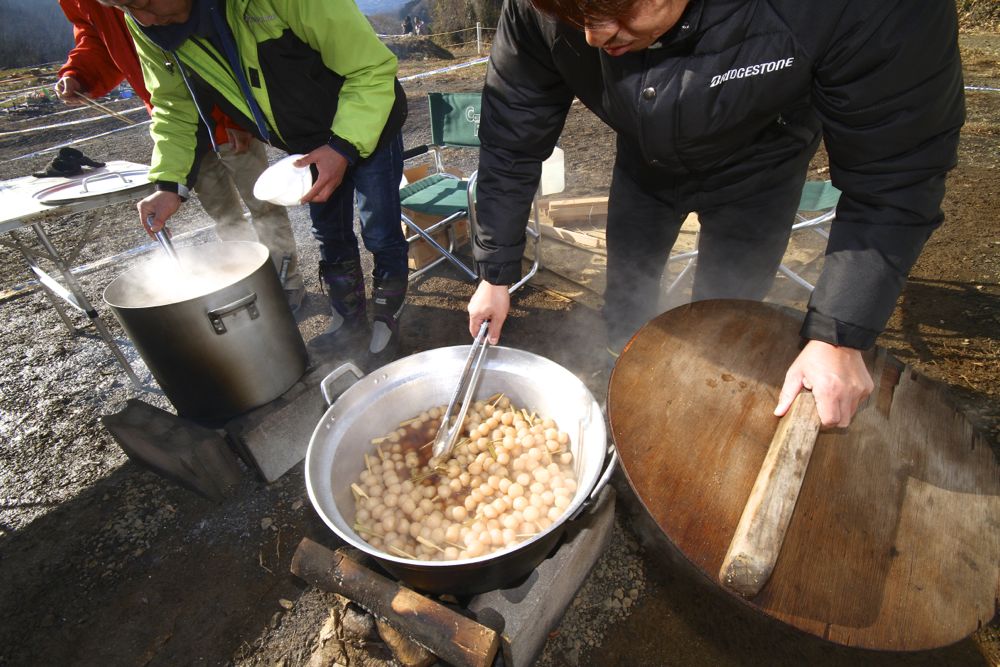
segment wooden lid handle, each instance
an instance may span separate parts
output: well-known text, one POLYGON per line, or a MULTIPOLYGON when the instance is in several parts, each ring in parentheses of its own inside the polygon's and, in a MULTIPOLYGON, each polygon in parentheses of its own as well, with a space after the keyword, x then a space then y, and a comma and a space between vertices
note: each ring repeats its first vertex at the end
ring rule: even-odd
POLYGON ((786 414, 780 421, 720 569, 719 578, 722 584, 748 598, 755 596, 763 587, 773 570, 796 503, 821 423, 816 409, 815 400, 811 392, 803 390, 799 393, 786 414))

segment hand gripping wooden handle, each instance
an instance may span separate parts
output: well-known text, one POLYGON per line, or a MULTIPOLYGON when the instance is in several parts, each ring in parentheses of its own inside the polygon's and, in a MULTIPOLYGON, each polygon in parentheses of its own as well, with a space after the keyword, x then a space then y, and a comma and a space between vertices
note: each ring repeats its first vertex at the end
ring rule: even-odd
POLYGON ((788 412, 780 421, 722 564, 719 575, 721 583, 748 598, 755 596, 763 587, 773 571, 796 503, 820 426, 814 398, 811 392, 802 391, 793 402, 788 412))

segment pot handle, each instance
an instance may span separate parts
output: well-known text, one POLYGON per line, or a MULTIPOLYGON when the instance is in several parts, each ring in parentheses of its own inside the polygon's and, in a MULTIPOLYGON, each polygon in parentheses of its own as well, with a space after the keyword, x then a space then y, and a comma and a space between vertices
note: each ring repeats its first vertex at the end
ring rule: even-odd
POLYGON ((101 180, 113 179, 116 177, 121 179, 126 186, 132 182, 121 173, 112 171, 94 175, 85 178, 80 182, 81 188, 81 194, 88 193, 88 186, 92 181, 95 182, 101 180))
POLYGON ((614 444, 609 444, 607 452, 610 452, 610 457, 606 458, 607 462, 605 468, 590 494, 574 513, 568 520, 574 520, 583 512, 587 510, 592 505, 596 503, 598 497, 603 489, 608 483, 612 474, 617 466, 618 458, 617 450, 614 444))
POLYGON ((246 307, 251 320, 259 318, 259 310, 256 304, 257 298, 256 292, 251 292, 250 294, 222 307, 208 311, 207 315, 217 336, 224 334, 228 331, 222 318, 246 307))
POLYGON ((331 396, 330 386, 342 376, 349 372, 354 374, 356 378, 355 382, 363 377, 364 373, 353 363, 348 362, 331 371, 320 383, 320 388, 324 399, 328 406, 332 404, 335 398, 331 396))

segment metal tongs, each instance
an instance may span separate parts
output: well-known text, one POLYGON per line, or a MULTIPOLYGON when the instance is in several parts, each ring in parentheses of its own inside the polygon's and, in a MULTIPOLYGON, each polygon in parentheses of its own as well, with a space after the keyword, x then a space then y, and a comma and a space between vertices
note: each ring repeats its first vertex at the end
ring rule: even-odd
POLYGON ((470 349, 457 387, 446 409, 432 447, 432 460, 441 461, 447 458, 457 442, 464 420, 473 397, 489 343, 487 337, 489 321, 482 324, 477 336, 470 349), (453 422, 452 417, 456 409, 456 403, 464 386, 465 393, 453 422))
MULTIPOLYGON (((179 267, 180 261, 171 241, 169 233, 165 225, 160 230, 154 233, 154 237, 159 243, 161 247, 170 259, 179 267)), ((156 217, 152 214, 146 217, 147 227, 151 227, 156 217)))

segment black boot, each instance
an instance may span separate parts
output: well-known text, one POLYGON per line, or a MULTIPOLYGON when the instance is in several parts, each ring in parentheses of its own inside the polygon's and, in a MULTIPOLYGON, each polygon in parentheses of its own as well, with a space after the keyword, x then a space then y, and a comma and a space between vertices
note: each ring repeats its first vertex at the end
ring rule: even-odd
POLYGON ((370 347, 370 352, 376 354, 384 350, 391 338, 397 334, 399 319, 404 306, 408 282, 407 277, 375 279, 373 293, 373 332, 370 347))
POLYGON ((327 332, 337 331, 342 326, 353 328, 366 322, 366 304, 364 280, 359 260, 347 260, 340 262, 330 262, 320 261, 319 267, 321 283, 326 285, 333 313, 333 320, 327 332))

